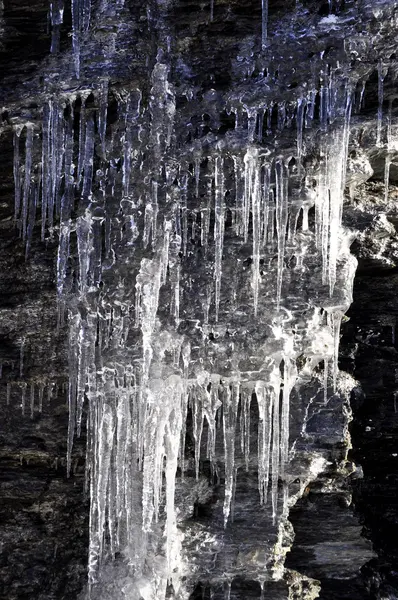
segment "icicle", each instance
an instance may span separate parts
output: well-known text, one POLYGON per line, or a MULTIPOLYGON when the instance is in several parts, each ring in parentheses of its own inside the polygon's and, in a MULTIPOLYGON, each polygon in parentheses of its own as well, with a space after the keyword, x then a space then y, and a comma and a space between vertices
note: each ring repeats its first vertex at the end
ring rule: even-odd
MULTIPOLYGON (((151 192, 152 208, 152 222, 151 226, 152 236, 152 246, 154 250, 155 248, 157 236, 157 222, 159 209, 158 200, 158 182, 153 180, 151 186, 152 188, 151 192)), ((167 264, 166 267, 167 269, 167 264)))
POLYGON ((231 596, 231 581, 228 580, 224 585, 224 600, 230 600, 231 596))
POLYGON ((11 393, 11 383, 9 382, 7 382, 6 391, 6 405, 8 406, 10 405, 11 393))
MULTIPOLYGON (((282 132, 285 127, 286 123, 286 102, 280 102, 277 106, 277 131, 282 132)), ((271 103, 268 113, 267 128, 267 132, 270 136, 272 134, 271 121, 272 119, 273 103, 271 103)))
POLYGON ((203 430, 204 419, 203 408, 202 400, 200 392, 198 393, 191 392, 191 404, 193 423, 194 450, 195 456, 195 468, 196 480, 200 479, 199 478, 200 454, 201 446, 201 441, 203 430))
POLYGON ((263 109, 258 112, 257 117, 257 139, 260 144, 262 144, 263 136, 263 126, 265 111, 265 109, 263 109))
POLYGON ((215 222, 214 229, 215 251, 214 276, 215 282, 215 320, 218 321, 221 290, 222 260, 223 250, 225 219, 224 178, 224 174, 223 170, 224 166, 224 162, 222 157, 218 156, 215 160, 215 222))
POLYGON ((57 293, 59 305, 59 325, 62 325, 63 321, 63 315, 64 295, 66 279, 67 267, 69 256, 69 247, 70 235, 71 221, 69 220, 60 225, 57 259, 57 293))
MULTIPOLYGON (((76 423, 76 403, 77 389, 78 367, 78 359, 77 338, 79 327, 79 323, 80 317, 79 313, 73 316, 69 313, 68 323, 69 325, 68 362, 69 370, 68 393, 68 426, 67 449, 67 477, 70 477, 71 465, 71 461, 76 423)), ((51 385, 48 389, 48 394, 51 394, 51 385)))
POLYGON ((332 296, 336 280, 336 269, 339 245, 339 232, 342 220, 342 212, 344 193, 350 129, 351 105, 352 105, 351 90, 348 90, 345 97, 344 120, 342 128, 338 135, 335 131, 335 142, 331 148, 332 157, 331 164, 331 171, 329 176, 330 186, 330 210, 328 264, 328 272, 329 292, 332 296))
POLYGON ((42 413, 43 407, 44 388, 44 383, 40 382, 39 385, 39 413, 42 413))
POLYGON ((268 18, 268 0, 263 0, 261 1, 262 13, 262 47, 263 51, 266 48, 267 44, 267 40, 268 18))
POLYGON ((333 390, 336 391, 337 383, 338 371, 339 373, 338 364, 338 360, 340 337, 340 332, 341 324, 344 313, 340 311, 336 311, 334 312, 328 313, 328 318, 329 324, 331 328, 334 341, 334 345, 332 363, 332 368, 333 390))
POLYGON ((270 189, 271 171, 271 167, 267 162, 264 166, 264 176, 262 196, 263 196, 262 203, 263 218, 262 227, 262 243, 266 246, 269 236, 271 240, 273 240, 274 234, 273 230, 269 233, 269 227, 272 222, 272 208, 273 203, 270 199, 270 189))
MULTIPOLYGON (((160 282, 162 286, 166 283, 168 270, 169 260, 170 238, 172 227, 172 222, 165 220, 163 224, 163 243, 161 251, 160 265, 161 271, 161 277, 160 282)), ((177 245, 181 243, 181 238, 177 238, 177 245)))
POLYGON ((189 398, 188 391, 188 381, 189 367, 191 355, 191 346, 189 342, 184 344, 182 350, 183 372, 183 403, 182 418, 181 439, 179 455, 180 455, 181 476, 184 477, 185 467, 185 455, 186 433, 186 424, 188 408, 188 402, 189 398))
POLYGON ((384 181, 384 200, 387 204, 388 201, 389 193, 389 181, 390 175, 391 155, 387 152, 385 159, 384 181))
POLYGON ((326 132, 328 128, 329 104, 329 89, 327 85, 322 85, 320 92, 320 128, 322 132, 326 132))
POLYGON ((30 249, 36 217, 36 209, 38 201, 39 191, 39 183, 33 186, 31 192, 30 197, 28 217, 28 221, 26 237, 25 260, 27 260, 29 255, 30 249))
POLYGON ((218 426, 218 411, 221 405, 219 398, 220 385, 219 376, 216 375, 212 377, 210 392, 206 388, 203 393, 203 405, 208 427, 207 448, 206 457, 209 458, 211 471, 213 475, 217 472, 216 469, 215 458, 216 438, 218 426))
POLYGON ((194 166, 195 186, 195 198, 199 198, 200 175, 200 169, 201 155, 197 156, 195 156, 194 162, 194 166))
POLYGON ((34 387, 34 383, 32 382, 30 386, 30 416, 32 420, 34 417, 34 404, 35 394, 34 387))
POLYGON ((71 0, 72 24, 72 35, 73 57, 76 77, 79 78, 80 76, 80 61, 81 31, 83 27, 82 0, 71 0))
POLYGON ((214 0, 210 0, 210 22, 212 22, 214 18, 214 0))
POLYGON ((234 168, 235 190, 235 233, 238 237, 244 235, 244 216, 243 218, 244 209, 241 207, 244 206, 245 190, 243 186, 243 180, 242 173, 243 169, 242 160, 240 156, 233 156, 234 168))
POLYGON ((26 339, 24 336, 21 341, 20 352, 20 366, 19 375, 21 379, 23 377, 24 365, 24 355, 25 343, 26 339))
POLYGON ((260 596, 260 600, 265 600, 265 580, 260 580, 261 591, 260 596))
POLYGON ((179 254, 181 246, 181 238, 178 236, 174 236, 170 249, 169 267, 170 269, 170 279, 172 286, 172 298, 170 304, 170 311, 172 316, 173 316, 176 327, 178 327, 180 320, 180 275, 181 267, 179 258, 179 254))
POLYGON ((235 444, 236 424, 240 387, 239 383, 234 383, 232 388, 228 385, 224 387, 222 395, 223 401, 223 425, 225 476, 225 486, 223 511, 224 519, 224 527, 226 527, 230 513, 234 487, 235 465, 235 444))
POLYGON ((49 382, 47 389, 47 404, 50 405, 52 397, 54 387, 54 383, 49 382))
POLYGON ((22 414, 24 417, 25 413, 26 397, 26 394, 27 384, 24 382, 20 384, 21 390, 21 406, 22 414))
POLYGON ((306 102, 304 98, 299 98, 297 101, 297 110, 296 114, 297 132, 297 156, 299 161, 301 161, 303 149, 303 135, 304 117, 304 113, 306 102))
POLYGON ((123 161, 123 196, 128 196, 130 192, 130 183, 132 162, 133 142, 133 129, 138 119, 140 111, 141 93, 139 90, 135 90, 129 94, 126 104, 125 117, 125 131, 124 138, 123 161))
POLYGON ((15 211, 14 218, 16 222, 19 217, 21 198, 21 188, 20 165, 20 150, 19 150, 21 130, 19 127, 14 130, 13 142, 14 148, 13 171, 14 178, 15 196, 15 211))
POLYGON ((31 179, 32 161, 33 139, 33 128, 30 124, 27 125, 27 129, 25 147, 25 174, 23 190, 22 207, 22 235, 24 242, 26 239, 28 215, 29 197, 31 189, 31 179))
POLYGON ((105 144, 106 140, 107 115, 108 103, 108 79, 101 80, 99 91, 99 99, 98 122, 98 130, 101 143, 102 153, 104 158, 106 154, 106 148, 105 144))
POLYGON ((252 389, 243 389, 241 393, 241 421, 240 425, 241 433, 241 448, 244 455, 246 471, 249 472, 250 454, 250 436, 251 422, 250 413, 252 394, 252 389))
POLYGON ((53 123, 52 112, 53 114, 53 101, 49 100, 43 107, 42 141, 42 179, 41 222, 41 238, 43 242, 45 238, 45 231, 46 227, 49 198, 51 194, 52 186, 51 152, 52 127, 53 123))
MULTIPOLYGON (((188 209, 187 205, 188 187, 188 175, 185 173, 183 173, 180 178, 180 184, 181 202, 180 207, 182 214, 182 241, 183 255, 186 256, 187 254, 188 232, 188 209)), ((192 229, 194 226, 194 221, 192 221, 192 229)), ((194 239, 194 233, 192 233, 192 239, 194 239)))
POLYGON ((387 120, 387 151, 385 159, 384 184, 384 199, 386 203, 388 202, 389 192, 389 182, 390 174, 391 156, 392 136, 391 132, 392 122, 392 104, 393 100, 390 99, 389 104, 387 120))
POLYGON ((253 191, 254 175, 258 154, 258 149, 251 147, 249 147, 246 152, 244 159, 245 168, 244 175, 244 188, 243 221, 243 228, 244 242, 246 243, 248 239, 250 213, 253 191))
POLYGON ((248 119, 248 141, 249 143, 253 143, 256 131, 257 115, 257 111, 255 108, 247 107, 246 106, 246 110, 248 119))
POLYGON ((254 315, 257 316, 260 273, 260 253, 261 231, 261 203, 262 201, 260 179, 261 171, 261 167, 258 162, 258 158, 255 154, 253 163, 254 178, 251 193, 252 222, 253 224, 253 240, 252 273, 252 283, 254 298, 254 315))
POLYGON ((106 516, 106 502, 109 474, 114 437, 114 417, 112 409, 102 400, 96 410, 97 432, 96 447, 95 451, 97 459, 95 466, 95 472, 92 476, 91 489, 90 498, 91 496, 89 527, 90 532, 89 539, 89 579, 91 583, 95 582, 97 565, 103 554, 103 543, 105 530, 106 516))
POLYGON ((316 100, 317 90, 311 90, 307 96, 306 105, 305 124, 305 128, 310 128, 312 124, 314 118, 315 102, 316 100))
POLYGON ((359 103, 359 107, 358 112, 363 106, 364 94, 366 85, 366 81, 365 79, 362 83, 362 87, 361 89, 359 103))
POLYGON ((165 434, 165 448, 167 459, 165 472, 166 486, 166 527, 165 531, 166 539, 166 553, 168 577, 172 581, 173 575, 178 569, 178 562, 180 558, 180 552, 176 520, 175 501, 175 486, 178 461, 178 453, 182 424, 182 415, 184 411, 182 408, 186 401, 183 391, 180 379, 169 380, 172 386, 172 409, 169 414, 165 434))
POLYGON ((91 0, 83 0, 82 8, 83 20, 83 31, 86 32, 89 30, 91 19, 91 0))
POLYGON ((272 474, 271 478, 272 506, 272 511, 273 523, 275 524, 277 516, 278 492, 278 486, 280 462, 280 412, 279 408, 280 402, 280 377, 279 366, 275 366, 271 375, 272 399, 272 441, 271 464, 272 474))
POLYGON ((50 129, 49 152, 50 150, 49 161, 49 166, 50 172, 48 194, 47 206, 48 226, 51 230, 53 226, 54 216, 54 209, 59 215, 59 196, 61 180, 64 173, 63 166, 63 161, 65 149, 65 145, 63 125, 63 114, 64 108, 56 102, 52 103, 51 117, 52 121, 50 129))
POLYGON ((83 169, 84 169, 82 190, 82 194, 81 198, 84 206, 87 206, 91 200, 92 194, 93 164, 94 158, 94 146, 95 142, 94 129, 94 121, 93 114, 90 112, 86 122, 83 169))
POLYGON ((327 357, 325 357, 324 360, 324 364, 323 383, 324 401, 324 405, 327 405, 328 401, 328 383, 329 365, 329 361, 327 357))
POLYGON ((95 395, 95 374, 93 383, 91 380, 96 371, 95 364, 95 333, 97 330, 97 324, 96 317, 89 313, 85 320, 79 318, 79 328, 77 340, 78 359, 77 372, 76 403, 76 432, 79 438, 81 431, 81 424, 87 384, 89 385, 89 393, 91 387, 95 395))
POLYGON ((86 210, 85 214, 76 220, 76 233, 78 249, 79 265, 79 290, 82 295, 86 293, 91 282, 90 261, 90 257, 93 250, 92 219, 90 211, 86 210))
POLYGON ((88 95, 87 93, 80 96, 81 100, 79 127, 78 157, 77 174, 77 183, 79 186, 82 179, 82 174, 84 166, 85 152, 86 130, 86 120, 87 122, 86 106, 85 106, 88 95))
MULTIPOLYGON (((295 360, 289 355, 284 355, 284 369, 283 390, 282 401, 281 424, 280 455, 280 472, 283 477, 284 469, 288 461, 289 451, 289 427, 290 405, 290 395, 297 378, 297 370, 295 360)), ((291 344, 291 350, 293 350, 293 340, 288 340, 291 344)))
POLYGON ((277 279, 277 285, 276 300, 277 308, 279 309, 281 298, 285 248, 286 230, 288 214, 287 203, 287 179, 284 165, 282 157, 277 157, 275 161, 276 187, 275 209, 276 213, 277 248, 278 254, 277 279))
POLYGON ((64 5, 63 0, 54 0, 50 4, 50 20, 52 28, 51 35, 51 53, 56 53, 59 51, 60 37, 60 27, 63 22, 64 5))
POLYGON ((258 482, 260 498, 260 504, 263 505, 267 502, 267 495, 269 475, 269 468, 271 441, 272 419, 272 405, 269 392, 264 383, 258 380, 255 387, 259 413, 258 434, 258 482))
POLYGON ((381 135, 382 129, 383 111, 384 89, 384 83, 383 64, 381 59, 378 64, 378 104, 377 123, 376 146, 381 147, 381 135))

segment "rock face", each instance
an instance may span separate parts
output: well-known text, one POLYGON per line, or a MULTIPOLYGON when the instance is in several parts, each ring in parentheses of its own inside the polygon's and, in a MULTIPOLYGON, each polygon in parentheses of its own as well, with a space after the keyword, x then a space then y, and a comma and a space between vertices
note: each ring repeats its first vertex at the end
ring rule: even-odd
POLYGON ((398 7, 395 2, 215 2, 200 4, 182 1, 150 2, 75 0, 69 5, 57 0, 48 5, 12 1, 0 8, 2 85, 1 150, 0 333, 3 479, 0 565, 3 599, 66 599, 263 598, 271 599, 396 598, 396 545, 387 529, 396 527, 394 425, 396 410, 394 277, 396 261, 396 217, 395 35, 398 7), (339 346, 342 321, 343 343, 339 370, 339 346))

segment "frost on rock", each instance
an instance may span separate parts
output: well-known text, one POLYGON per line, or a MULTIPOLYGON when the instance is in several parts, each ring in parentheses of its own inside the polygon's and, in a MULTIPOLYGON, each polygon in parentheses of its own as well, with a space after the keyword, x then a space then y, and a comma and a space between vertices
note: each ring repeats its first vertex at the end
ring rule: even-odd
MULTIPOLYGON (((41 124, 14 125, 15 220, 28 249, 35 220, 41 210, 42 241, 57 236, 57 288, 60 326, 68 329, 69 386, 68 474, 72 468, 73 441, 85 429, 87 433, 86 484, 90 494, 89 592, 95 599, 111 560, 122 557, 130 569, 126 588, 133 598, 163 600, 172 585, 175 597, 183 599, 200 567, 191 568, 189 561, 201 551, 201 539, 212 557, 215 579, 223 577, 228 598, 233 577, 249 572, 261 582, 282 577, 273 550, 289 513, 289 484, 297 439, 306 435, 304 423, 292 437, 291 399, 311 378, 317 382, 327 405, 329 391, 339 389, 338 354, 341 320, 350 303, 355 262, 349 252, 349 234, 341 227, 352 108, 357 79, 327 65, 323 57, 313 65, 309 87, 295 90, 290 100, 273 97, 271 85, 264 92, 235 90, 222 97, 213 88, 203 95, 201 113, 216 122, 215 106, 236 120, 225 136, 213 132, 187 138, 187 125, 177 106, 198 102, 191 90, 182 90, 172 83, 173 70, 164 47, 158 51, 146 86, 115 85, 109 73, 71 94, 45 94, 41 124), (214 507, 221 524, 219 537, 233 535, 235 497, 241 476, 256 472, 258 488, 258 510, 267 516, 271 540, 257 562, 239 555, 227 573, 218 565, 224 550, 204 533, 182 525, 203 481, 205 472, 223 488, 223 500, 214 507), (268 143, 286 130, 294 131, 289 144, 268 143), (181 499, 185 493, 190 499, 189 510, 181 499)), ((90 31, 91 1, 72 0, 73 61, 79 78, 83 39, 90 31)), ((43 403, 44 385, 22 390, 22 407, 43 403)), ((380 143, 383 131, 383 65, 380 61, 377 139, 380 143)), ((54 52, 64 5, 51 3, 54 52)), ((267 2, 262 2, 261 49, 266 52, 268 19, 267 2)), ((263 64, 264 78, 278 80, 271 64, 263 64)), ((391 108, 388 117, 387 141, 391 149, 391 108)), ((323 25, 338 22, 332 15, 321 20, 323 25)), ((390 163, 386 160, 386 195, 390 163)))

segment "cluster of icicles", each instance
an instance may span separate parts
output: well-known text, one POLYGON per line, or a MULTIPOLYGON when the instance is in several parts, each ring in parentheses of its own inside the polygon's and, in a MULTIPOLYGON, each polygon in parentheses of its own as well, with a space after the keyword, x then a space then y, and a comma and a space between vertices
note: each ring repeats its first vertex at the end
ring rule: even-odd
MULTIPOLYGON (((71 0, 72 34, 72 39, 73 59, 76 77, 80 78, 81 62, 81 49, 89 32, 92 16, 92 11, 91 0, 71 0)), ((60 43, 60 30, 64 17, 64 0, 52 0, 50 3, 49 18, 51 25, 51 52, 55 53, 59 51, 60 43)), ((262 47, 265 48, 267 44, 268 12, 268 0, 261 0, 261 9, 262 13, 261 24, 261 37, 262 47)), ((214 0, 210 0, 210 21, 213 21, 214 15, 214 0)), ((115 0, 115 8, 120 9, 124 6, 124 0, 115 0)))
MULTIPOLYGON (((192 372, 190 341, 177 333, 181 299, 189 299, 190 290, 184 290, 181 275, 190 237, 198 235, 212 265, 214 308, 211 321, 228 320, 222 309, 222 273, 226 212, 232 211, 233 229, 242 243, 252 243, 251 287, 253 292, 253 319, 259 314, 261 290, 260 259, 270 253, 277 258, 274 304, 276 313, 280 312, 286 244, 294 245, 301 212, 301 230, 311 236, 321 257, 323 281, 333 295, 336 278, 352 97, 350 86, 320 92, 321 166, 295 197, 289 195, 289 177, 303 171, 304 131, 308 111, 313 111, 314 100, 297 99, 297 153, 293 156, 271 155, 247 136, 241 151, 219 146, 208 152, 184 157, 177 167, 165 157, 172 152, 176 100, 167 79, 167 66, 157 63, 152 76, 153 87, 146 115, 141 106, 141 93, 136 90, 119 97, 118 117, 123 133, 120 147, 107 138, 108 83, 104 80, 95 91, 97 109, 86 108, 87 93, 80 96, 80 126, 76 143, 74 109, 76 99, 51 99, 44 105, 41 131, 31 124, 14 128, 15 217, 28 252, 39 206, 41 211, 42 238, 59 229, 57 280, 61 325, 66 311, 69 330, 69 398, 68 470, 71 464, 73 438, 81 431, 85 400, 87 404, 87 480, 91 497, 89 582, 95 584, 103 556, 128 549, 138 578, 145 569, 145 553, 164 507, 165 521, 165 567, 159 599, 179 568, 180 542, 174 496, 178 469, 184 472, 187 410, 191 410, 195 445, 194 468, 198 479, 204 423, 207 429, 207 457, 214 472, 217 468, 216 443, 218 420, 222 420, 225 478, 224 523, 232 513, 237 467, 235 456, 236 432, 240 431, 242 455, 248 469, 250 461, 250 405, 254 393, 258 404, 258 481, 261 503, 265 505, 269 488, 274 522, 285 511, 286 487, 282 507, 278 510, 278 482, 289 459, 289 397, 298 377, 293 333, 281 321, 273 329, 281 350, 267 361, 267 378, 249 382, 234 372, 227 378, 205 370, 192 372), (144 252, 128 298, 118 295, 121 248, 132 253, 135 246, 144 252), (136 197, 132 173, 148 170, 146 151, 159 166, 146 183, 146 193, 136 197), (166 280, 171 284, 170 325, 167 331, 159 323, 159 297, 166 280), (128 339, 132 329, 140 333, 141 355, 137 360, 128 339), (107 212, 107 195, 121 197, 117 216, 107 212), (100 291, 104 270, 115 274, 108 290, 100 291), (235 203, 226 200, 226 183, 233 175, 235 203), (315 206, 315 227, 310 233, 308 211, 315 206), (74 246, 77 254, 76 275, 69 271, 74 246), (192 203, 200 218, 187 225, 192 203), (207 158, 206 182, 202 182, 201 164, 207 158), (95 157, 100 157, 100 167, 94 172, 95 157), (176 178, 179 186, 169 193, 176 178), (144 135, 145 121, 150 127, 144 135)), ((328 326, 334 339, 318 360, 333 360, 333 374, 336 379, 339 330, 342 312, 338 311, 329 314, 328 326)), ((204 309, 203 320, 209 320, 209 305, 204 309)))

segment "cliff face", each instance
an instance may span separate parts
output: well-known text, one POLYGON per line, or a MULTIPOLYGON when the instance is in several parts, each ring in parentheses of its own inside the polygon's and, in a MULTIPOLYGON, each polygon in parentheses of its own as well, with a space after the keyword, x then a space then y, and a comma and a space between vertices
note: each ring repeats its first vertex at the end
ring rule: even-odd
POLYGON ((204 3, 71 0, 73 5, 12 2, 0 7, 0 62, 2 68, 0 298, 2 438, 1 598, 71 599, 257 598, 288 599, 395 598, 395 544, 391 531, 398 522, 394 504, 395 342, 396 189, 395 30, 398 8, 394 2, 219 2, 204 3))

